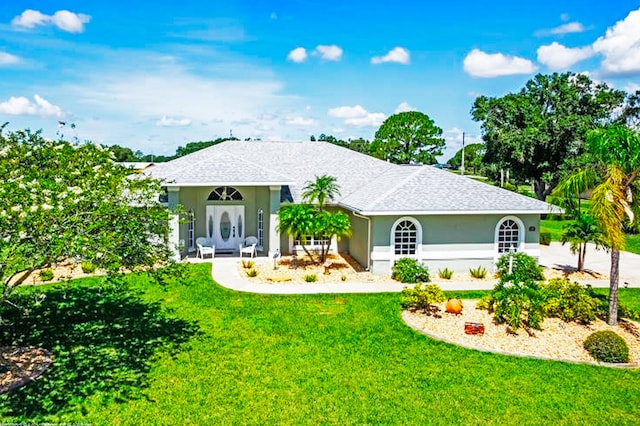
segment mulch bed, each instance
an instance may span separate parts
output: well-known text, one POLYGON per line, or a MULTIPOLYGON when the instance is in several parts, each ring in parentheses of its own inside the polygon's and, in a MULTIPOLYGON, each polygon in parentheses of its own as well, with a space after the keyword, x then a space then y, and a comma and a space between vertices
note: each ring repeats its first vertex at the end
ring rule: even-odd
POLYGON ((5 393, 22 386, 34 380, 43 374, 51 365, 52 359, 50 352, 42 348, 30 347, 20 347, 10 346, 8 347, 0 347, 0 354, 8 364, 8 371, 0 371, 0 394, 5 393))

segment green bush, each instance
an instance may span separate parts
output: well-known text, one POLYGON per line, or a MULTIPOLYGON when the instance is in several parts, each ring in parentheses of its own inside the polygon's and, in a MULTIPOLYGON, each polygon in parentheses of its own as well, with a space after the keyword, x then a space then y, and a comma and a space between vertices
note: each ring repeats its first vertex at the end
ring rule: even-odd
POLYGON ((245 272, 248 277, 256 277, 258 274, 258 270, 254 269, 256 268, 250 268, 252 269, 247 269, 245 272))
POLYGON ((534 328, 539 329, 544 317, 544 311, 542 306, 543 294, 539 281, 543 279, 542 272, 535 259, 523 253, 510 253, 501 257, 497 262, 498 274, 500 279, 492 292, 494 320, 499 323, 507 323, 515 331, 524 325, 534 328), (513 259, 510 263, 509 257, 513 259), (511 262, 511 268, 508 267, 511 262))
POLYGON ((243 269, 250 269, 254 268, 255 264, 255 262, 250 260, 243 260, 241 261, 243 269))
POLYGON ((345 282, 346 280, 347 282, 347 276, 345 275, 341 275, 341 281, 345 282))
POLYGON ((401 294, 401 306, 406 309, 416 310, 421 309, 425 313, 430 314, 437 311, 439 309, 433 305, 445 301, 445 295, 438 285, 434 284, 427 284, 423 286, 422 282, 411 288, 404 288, 401 294))
POLYGON ((470 275, 474 278, 480 279, 484 279, 485 278, 487 273, 486 268, 482 267, 483 266, 479 266, 476 268, 470 268, 469 271, 470 275))
POLYGON ((306 283, 307 282, 316 282, 317 280, 317 275, 315 274, 308 274, 303 277, 306 283))
POLYGON ((486 310, 490 312, 490 313, 493 312, 493 305, 494 303, 493 298, 491 294, 487 294, 477 301, 476 306, 477 309, 486 310))
POLYGON ((544 232, 540 232, 539 235, 539 242, 542 246, 543 245, 549 246, 551 242, 551 233, 546 231, 544 232))
POLYGON ((392 279, 393 279, 402 283, 408 283, 429 282, 430 280, 429 272, 427 267, 420 263, 416 259, 408 258, 399 258, 394 264, 392 270, 392 279))
POLYGON ((602 362, 617 363, 625 363, 629 361, 629 349, 624 339, 612 331, 608 330, 602 330, 592 334, 584 341, 584 348, 597 360, 602 362))
POLYGON ((588 324, 595 319, 601 309, 602 301, 598 298, 593 296, 590 290, 575 282, 571 282, 567 279, 553 279, 542 285, 543 297, 543 308, 547 317, 557 317, 567 322, 576 321, 584 324, 588 324))
POLYGON ((81 262, 81 269, 83 273, 90 274, 94 272, 97 268, 95 264, 93 262, 89 261, 85 261, 81 262))
POLYGON ((452 275, 453 275, 453 271, 452 271, 447 268, 443 269, 445 270, 439 270, 439 277, 442 279, 447 279, 447 280, 451 279, 452 275))
POLYGON ((39 272, 40 279, 43 281, 51 281, 54 277, 54 273, 52 269, 51 268, 47 268, 42 270, 39 272))

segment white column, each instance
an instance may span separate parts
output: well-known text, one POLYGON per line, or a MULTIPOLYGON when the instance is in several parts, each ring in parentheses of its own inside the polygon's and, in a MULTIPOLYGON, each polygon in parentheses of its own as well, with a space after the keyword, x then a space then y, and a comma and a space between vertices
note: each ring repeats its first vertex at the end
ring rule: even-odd
MULTIPOLYGON (((175 214, 171 214, 169 221, 169 238, 168 242, 169 248, 172 252, 172 259, 178 262, 181 258, 181 251, 184 247, 184 239, 182 240, 183 244, 181 244, 179 215, 175 214)), ((179 203, 180 187, 168 187, 168 205, 170 209, 178 205, 179 203)))
POLYGON ((276 250, 280 249, 280 235, 277 230, 278 218, 278 211, 280 206, 281 186, 269 186, 270 194, 270 204, 269 227, 269 233, 268 256, 273 256, 276 250))

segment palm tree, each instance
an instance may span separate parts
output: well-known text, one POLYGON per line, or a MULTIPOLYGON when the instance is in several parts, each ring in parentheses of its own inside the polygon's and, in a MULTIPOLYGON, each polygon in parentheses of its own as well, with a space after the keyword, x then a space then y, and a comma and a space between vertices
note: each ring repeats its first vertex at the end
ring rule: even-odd
POLYGON ((308 181, 303 188, 302 196, 303 200, 309 203, 317 202, 318 208, 322 211, 324 206, 327 201, 333 202, 336 197, 340 195, 339 185, 337 183, 335 177, 325 174, 321 176, 316 176, 315 181, 308 181))
POLYGON ((590 211, 597 223, 611 254, 610 284, 608 324, 617 325, 619 266, 620 251, 624 248, 626 238, 623 229, 623 225, 627 219, 634 225, 638 224, 636 219, 640 206, 637 195, 640 178, 640 135, 627 127, 620 125, 614 125, 593 131, 588 134, 585 146, 587 156, 592 160, 591 166, 583 169, 565 178, 558 192, 566 194, 576 194, 592 187, 590 211))
POLYGON ((583 271, 586 254, 587 243, 592 242, 596 244, 596 249, 607 245, 595 221, 590 215, 583 213, 563 227, 563 232, 561 236, 561 240, 562 244, 569 243, 571 252, 578 255, 578 260, 577 271, 583 271))
MULTIPOLYGON (((307 235, 315 235, 318 226, 316 216, 317 211, 314 207, 308 204, 286 204, 281 206, 278 212, 278 224, 277 226, 278 232, 282 232, 293 236, 294 240, 298 238, 303 238, 307 235)), ((307 248, 305 244, 302 244, 303 249, 312 262, 315 261, 312 255, 307 248)))

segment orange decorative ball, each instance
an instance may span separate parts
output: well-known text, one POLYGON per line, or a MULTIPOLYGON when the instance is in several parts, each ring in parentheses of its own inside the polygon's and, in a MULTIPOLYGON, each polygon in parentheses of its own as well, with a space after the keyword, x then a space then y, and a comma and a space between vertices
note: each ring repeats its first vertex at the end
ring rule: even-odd
POLYGON ((454 314, 459 314, 462 312, 463 306, 462 301, 459 299, 449 299, 446 304, 445 308, 446 312, 454 314))

